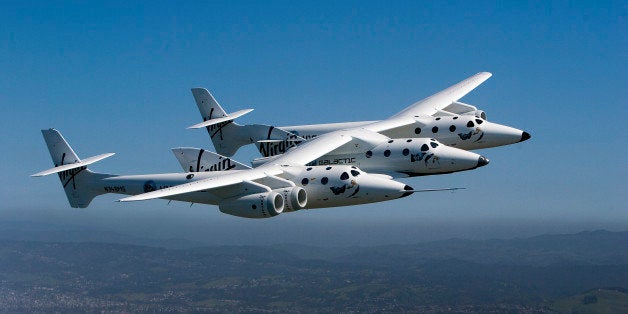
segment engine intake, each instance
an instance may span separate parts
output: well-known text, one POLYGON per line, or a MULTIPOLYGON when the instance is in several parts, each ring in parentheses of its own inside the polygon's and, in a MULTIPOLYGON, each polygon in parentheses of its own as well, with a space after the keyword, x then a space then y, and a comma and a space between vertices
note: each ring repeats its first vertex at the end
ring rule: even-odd
POLYGON ((284 211, 288 212, 292 211, 296 211, 304 208, 307 204, 307 193, 303 188, 299 187, 288 187, 290 188, 285 188, 274 190, 279 193, 284 197, 285 203, 285 207, 284 211))
POLYGON ((285 206, 284 197, 277 192, 271 191, 272 192, 252 194, 244 196, 223 201, 219 206, 219 210, 224 213, 235 216, 247 218, 268 218, 276 216, 283 212, 285 206))
POLYGON ((487 116, 485 112, 482 110, 477 110, 472 113, 478 118, 480 118, 484 120, 487 120, 487 116))
POLYGON ((484 120, 487 120, 487 116, 485 112, 482 110, 473 110, 475 111, 470 111, 463 114, 466 115, 472 115, 478 118, 480 118, 484 120))

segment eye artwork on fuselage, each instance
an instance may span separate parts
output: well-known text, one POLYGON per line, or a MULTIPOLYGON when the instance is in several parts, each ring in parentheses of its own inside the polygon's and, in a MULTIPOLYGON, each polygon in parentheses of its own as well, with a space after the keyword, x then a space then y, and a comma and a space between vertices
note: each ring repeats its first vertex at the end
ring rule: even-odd
POLYGON ((459 136, 461 140, 468 140, 472 138, 472 136, 479 134, 481 135, 474 141, 476 142, 482 139, 484 133, 479 127, 474 130, 470 131, 467 133, 458 133, 458 137, 459 136))
POLYGON ((344 193, 350 190, 355 188, 355 189, 352 194, 349 195, 348 198, 353 196, 357 194, 358 193, 360 188, 358 184, 357 184, 355 180, 351 180, 350 184, 345 184, 340 187, 330 187, 330 189, 334 194, 335 195, 339 195, 344 193))

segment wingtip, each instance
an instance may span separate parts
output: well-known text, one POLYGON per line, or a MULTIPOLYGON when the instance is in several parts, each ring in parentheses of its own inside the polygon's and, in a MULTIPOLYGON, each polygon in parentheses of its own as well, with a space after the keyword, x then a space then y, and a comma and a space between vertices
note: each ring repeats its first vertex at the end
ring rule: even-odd
POLYGON ((186 129, 198 129, 202 127, 203 122, 193 125, 187 127, 186 129))

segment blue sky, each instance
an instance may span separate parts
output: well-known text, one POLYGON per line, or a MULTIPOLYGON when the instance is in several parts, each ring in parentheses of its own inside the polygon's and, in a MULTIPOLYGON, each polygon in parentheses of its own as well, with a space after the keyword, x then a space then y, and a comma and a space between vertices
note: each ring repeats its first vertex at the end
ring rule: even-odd
MULTIPOLYGON (((3 127, 0 190, 2 219, 47 219, 88 224, 106 220, 108 225, 142 225, 146 230, 171 223, 173 230, 210 229, 220 223, 240 227, 279 228, 297 223, 318 227, 327 223, 408 224, 430 221, 446 223, 495 221, 585 222, 601 227, 628 227, 626 140, 622 131, 626 114, 628 35, 626 3, 620 1, 570 2, 447 2, 293 1, 159 2, 148 4, 120 2, 45 2, 0 3, 0 106, 3 127), (61 130, 81 157, 116 151, 117 155, 92 167, 95 171, 118 173, 151 173, 180 171, 169 149, 178 146, 212 147, 205 132, 184 129, 200 119, 189 88, 199 86, 208 87, 228 112, 251 107, 257 109, 238 122, 286 125, 381 119, 394 114, 406 106, 482 70, 494 73, 492 78, 462 100, 486 110, 489 120, 523 129, 532 134, 532 140, 520 144, 480 151, 492 161, 488 166, 470 172, 406 180, 415 188, 462 186, 469 189, 453 193, 425 193, 393 202, 282 215, 272 221, 248 221, 219 214, 217 207, 167 203, 160 200, 137 204, 115 204, 116 195, 97 198, 87 210, 71 210, 55 177, 34 179, 27 176, 52 165, 39 129, 54 127, 61 130)), ((250 148, 235 156, 246 163, 256 154, 250 148)))

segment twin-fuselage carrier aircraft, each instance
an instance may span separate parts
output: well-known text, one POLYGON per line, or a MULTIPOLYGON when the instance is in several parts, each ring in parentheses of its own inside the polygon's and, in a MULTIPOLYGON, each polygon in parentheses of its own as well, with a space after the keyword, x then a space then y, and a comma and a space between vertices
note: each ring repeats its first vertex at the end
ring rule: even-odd
POLYGON ((490 77, 490 73, 482 72, 414 104, 386 120, 282 127, 263 125, 238 125, 233 120, 253 110, 249 109, 227 114, 205 88, 194 88, 192 91, 204 121, 190 128, 206 128, 218 153, 196 148, 174 148, 173 152, 183 168, 183 173, 148 174, 144 175, 116 175, 92 172, 86 166, 113 155, 113 152, 80 160, 59 131, 54 129, 42 130, 55 167, 32 176, 41 176, 57 173, 72 207, 85 208, 98 195, 109 193, 132 195, 118 200, 124 202, 161 198, 186 202, 215 205, 224 213, 246 218, 265 218, 297 210, 362 204, 391 200, 411 195, 416 192, 454 190, 458 188, 416 190, 394 178, 441 174, 474 169, 488 164, 488 159, 468 150, 506 145, 526 140, 531 136, 526 132, 486 121, 485 113, 472 106, 457 101, 490 77), (252 162, 253 168, 229 158, 242 146, 255 143, 263 156, 252 162))

